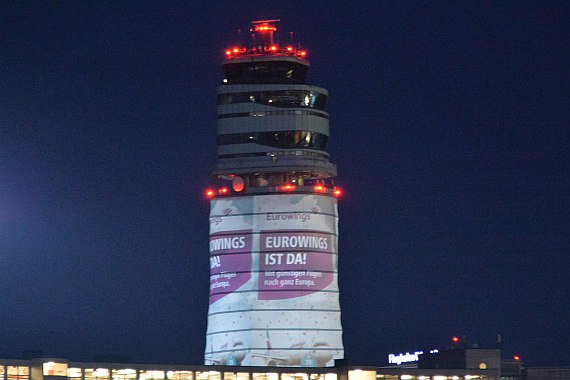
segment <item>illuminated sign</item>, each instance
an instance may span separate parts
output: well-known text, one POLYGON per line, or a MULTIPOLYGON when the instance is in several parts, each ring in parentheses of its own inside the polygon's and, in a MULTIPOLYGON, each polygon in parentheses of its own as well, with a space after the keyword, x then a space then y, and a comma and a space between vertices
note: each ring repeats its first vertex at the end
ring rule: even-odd
POLYGON ((337 275, 338 233, 337 198, 329 195, 287 193, 283 194, 216 198, 211 201, 210 222, 210 299, 205 360, 208 365, 223 364, 232 359, 240 365, 265 366, 300 366, 310 358, 315 366, 334 366, 334 360, 343 358, 343 350, 337 275))
MULTIPOLYGON (((395 364, 399 365, 403 363, 415 362, 419 360, 419 355, 423 354, 423 351, 416 351, 413 353, 406 352, 405 354, 401 353, 397 355, 393 354, 389 354, 388 359, 388 360, 390 364, 395 364)), ((432 350, 430 350, 430 353, 436 353, 439 351, 436 349, 432 350)))

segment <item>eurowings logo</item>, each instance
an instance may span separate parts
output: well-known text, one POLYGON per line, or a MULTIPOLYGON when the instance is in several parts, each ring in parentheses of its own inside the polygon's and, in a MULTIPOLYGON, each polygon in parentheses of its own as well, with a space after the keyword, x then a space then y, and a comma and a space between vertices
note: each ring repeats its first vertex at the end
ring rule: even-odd
POLYGON ((266 220, 270 221, 274 221, 297 220, 301 220, 301 222, 305 222, 311 219, 311 214, 309 213, 268 213, 266 216, 266 220))

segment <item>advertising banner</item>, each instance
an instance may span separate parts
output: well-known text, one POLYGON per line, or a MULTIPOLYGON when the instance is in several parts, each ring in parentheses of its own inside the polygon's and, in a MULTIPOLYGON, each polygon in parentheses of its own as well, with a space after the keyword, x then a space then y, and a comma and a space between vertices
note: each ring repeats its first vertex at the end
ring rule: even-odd
POLYGON ((336 198, 312 194, 277 194, 254 196, 219 198, 212 200, 210 216, 210 299, 205 364, 229 364, 271 366, 295 366, 304 365, 333 366, 335 359, 343 358, 342 332, 338 294, 337 273, 338 219, 336 198))

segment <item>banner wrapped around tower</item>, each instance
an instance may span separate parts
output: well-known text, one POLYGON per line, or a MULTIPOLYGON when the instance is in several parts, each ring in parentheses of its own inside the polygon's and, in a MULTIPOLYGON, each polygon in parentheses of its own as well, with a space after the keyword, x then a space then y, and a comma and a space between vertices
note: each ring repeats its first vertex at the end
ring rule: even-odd
POLYGON ((342 335, 337 278, 338 229, 337 200, 331 196, 312 194, 276 194, 270 195, 220 198, 212 200, 210 216, 210 301, 205 364, 277 365, 295 366, 304 365, 333 366, 334 360, 343 357, 342 335))

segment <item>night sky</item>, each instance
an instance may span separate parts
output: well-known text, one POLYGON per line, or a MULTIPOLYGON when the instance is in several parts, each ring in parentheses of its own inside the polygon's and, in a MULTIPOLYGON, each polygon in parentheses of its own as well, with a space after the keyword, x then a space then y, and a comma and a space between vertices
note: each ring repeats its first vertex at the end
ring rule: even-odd
POLYGON ((5 1, 0 6, 0 358, 20 358, 25 350, 43 350, 44 355, 86 361, 104 353, 123 354, 140 363, 202 364, 208 305, 208 203, 203 194, 209 183, 209 166, 215 162, 216 122, 215 88, 223 78, 220 64, 223 50, 237 41, 237 29, 247 30, 250 20, 281 18, 281 31, 292 32, 308 51, 311 64, 307 83, 328 88, 331 134, 329 149, 345 193, 340 202, 340 281, 346 358, 353 364, 385 365, 389 353, 449 347, 452 335, 465 336, 468 343, 491 348, 501 333, 505 358, 518 353, 528 365, 570 364, 570 258, 569 81, 568 68, 569 15, 567 2, 482 1, 466 2, 371 1, 336 3, 329 1, 240 2, 234 1, 193 2, 5 1))

